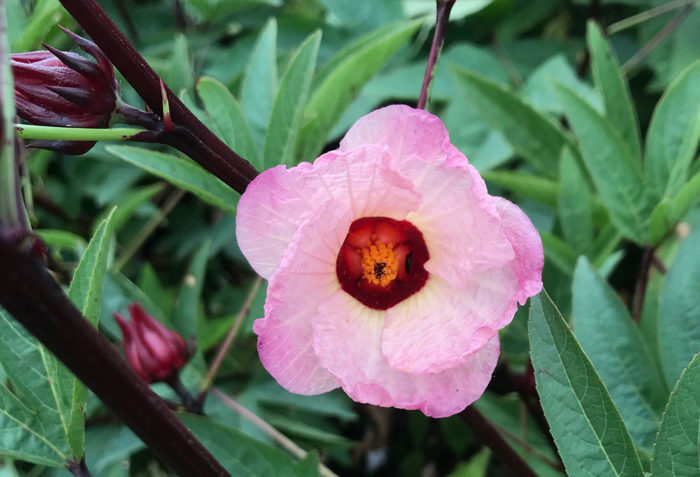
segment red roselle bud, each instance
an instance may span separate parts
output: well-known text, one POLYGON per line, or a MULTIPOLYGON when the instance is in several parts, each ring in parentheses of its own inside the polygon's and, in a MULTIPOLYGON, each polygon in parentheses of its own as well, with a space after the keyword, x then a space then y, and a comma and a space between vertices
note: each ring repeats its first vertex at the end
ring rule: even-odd
MULTIPOLYGON (((18 115, 29 123, 47 126, 78 127, 85 128, 106 128, 116 107, 119 89, 112 64, 98 47, 90 41, 62 27, 65 33, 83 50, 93 56, 97 63, 76 53, 60 51, 48 45, 44 45, 48 51, 37 51, 13 54, 11 58, 11 65, 15 81, 15 93, 18 115)), ((81 154, 88 151, 95 143, 83 141, 36 141, 30 146, 55 150, 70 154, 81 154)))
POLYGON ((185 364, 191 355, 183 338, 177 333, 167 328, 153 317, 146 313, 140 305, 133 304, 129 306, 131 322, 118 313, 114 313, 115 318, 122 331, 126 358, 137 373, 147 382, 171 381, 185 364))

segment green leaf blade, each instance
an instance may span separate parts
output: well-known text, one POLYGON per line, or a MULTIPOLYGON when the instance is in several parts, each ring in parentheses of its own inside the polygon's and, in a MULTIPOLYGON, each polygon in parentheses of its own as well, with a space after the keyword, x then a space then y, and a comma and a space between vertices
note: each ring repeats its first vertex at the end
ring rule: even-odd
POLYGON ((187 414, 180 414, 181 420, 205 446, 231 475, 265 477, 296 476, 294 460, 282 451, 265 443, 256 440, 236 429, 231 428, 209 418, 187 414))
POLYGON ((251 53, 241 88, 240 97, 243 115, 248 121, 256 149, 262 151, 265 133, 273 107, 278 85, 277 58, 277 21, 272 17, 265 25, 261 31, 251 53))
POLYGON ((696 354, 683 372, 670 397, 662 418, 652 460, 652 477, 692 477, 700 474, 700 354, 696 354))
POLYGON ((197 165, 191 162, 172 155, 133 146, 114 145, 106 147, 107 151, 128 162, 172 183, 185 190, 192 193, 205 202, 220 208, 227 213, 235 215, 239 195, 223 182, 197 165))
POLYGON ((300 132, 297 144, 297 157, 311 162, 317 156, 331 131, 346 109, 368 81, 425 21, 421 19, 412 21, 389 25, 377 31, 364 36, 340 52, 320 70, 313 82, 311 96, 304 111, 306 123, 300 132))
POLYGON ((55 393, 50 384, 41 348, 34 338, 5 312, 0 309, 0 364, 12 385, 11 391, 4 382, 0 384, 0 454, 34 463, 56 467, 62 467, 70 451, 65 432, 64 421, 58 407, 66 410, 71 404, 57 401, 61 396, 55 393))
POLYGON ((675 259, 668 272, 659 297, 659 349, 665 377, 669 387, 674 385, 687 363, 700 348, 700 279, 700 229, 696 229, 682 242, 675 259))
POLYGON ((569 476, 608 476, 643 477, 644 473, 637 452, 619 413, 598 375, 548 295, 544 292, 531 299, 529 331, 532 361, 535 371, 536 382, 543 408, 569 476))
POLYGON ((281 164, 290 166, 294 164, 294 151, 297 136, 309 91, 321 38, 321 32, 316 32, 306 39, 293 55, 288 68, 281 79, 265 137, 262 170, 281 164))
POLYGON ((598 91, 602 96, 606 117, 610 123, 615 125, 624 144, 629 148, 631 155, 631 165, 641 171, 641 149, 639 127, 629 88, 618 61, 598 25, 592 19, 587 25, 587 41, 591 54, 591 64, 595 83, 598 91))
POLYGON ((198 317, 200 298, 204 281, 207 261, 208 261, 211 244, 211 240, 205 240, 201 246, 195 253, 191 261, 186 275, 181 288, 176 311, 173 317, 173 324, 178 332, 182 334, 186 339, 192 336, 196 336, 198 328, 198 317))
POLYGON ((593 240, 593 228, 591 207, 589 193, 584 176, 570 150, 566 147, 561 159, 560 172, 561 185, 558 198, 559 212, 559 217, 564 237, 569 244, 579 253, 585 253, 589 248, 593 240))
MULTIPOLYGON (((67 295, 71 300, 81 311, 83 315, 93 326, 97 326, 100 314, 105 277, 111 249, 112 229, 112 222, 117 208, 113 208, 111 212, 103 222, 98 227, 76 269, 67 295)), ((69 444, 73 453, 78 459, 82 458, 85 448, 85 410, 88 393, 87 387, 76 378, 73 378, 72 395, 69 420, 67 424, 66 433, 69 444)), ((69 373, 62 364, 58 363, 63 373, 69 373)))
POLYGON ((601 279, 592 266, 585 258, 580 258, 575 271, 573 285, 573 303, 574 331, 584 351, 588 355, 618 408, 637 445, 651 451, 656 435, 660 413, 666 399, 667 392, 665 384, 638 329, 617 294, 601 279))
POLYGON ((466 69, 455 67, 453 71, 458 79, 458 83, 465 92, 470 102, 493 128, 500 130, 515 151, 523 156, 534 168, 547 177, 553 178, 557 176, 559 158, 564 145, 575 148, 562 129, 549 118, 532 107, 511 90, 495 82, 466 69))
POLYGON ((650 203, 646 194, 640 171, 630 166, 633 162, 627 149, 609 122, 597 112, 581 98, 569 89, 558 84, 557 88, 573 130, 579 138, 584 162, 603 201, 610 213, 611 221, 624 235, 638 243, 644 244, 648 242, 648 222, 651 211, 650 203))
POLYGON ((259 169, 263 168, 254 142, 248 122, 245 117, 241 106, 234 96, 224 84, 212 78, 202 76, 197 83, 197 90, 214 127, 227 145, 259 169))
POLYGON ((700 61, 696 61, 682 72, 680 76, 670 85, 655 108, 646 138, 646 180, 655 199, 660 200, 674 195, 685 182, 688 172, 688 168, 696 152, 700 138, 700 61))

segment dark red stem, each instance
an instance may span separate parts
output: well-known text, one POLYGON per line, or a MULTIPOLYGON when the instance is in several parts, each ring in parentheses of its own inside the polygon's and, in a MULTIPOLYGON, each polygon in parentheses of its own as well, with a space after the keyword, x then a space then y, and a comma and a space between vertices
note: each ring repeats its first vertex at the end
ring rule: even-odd
POLYGON ((176 473, 182 476, 228 476, 227 472, 178 419, 163 400, 153 392, 116 351, 110 343, 78 311, 37 258, 18 250, 0 234, 0 262, 2 269, 0 276, 0 304, 75 374, 84 383, 176 473))
MULTIPOLYGON (((149 107, 158 114, 162 114, 162 101, 159 77, 95 0, 61 0, 62 4, 144 100, 149 107)), ((195 116, 166 86, 173 122, 191 133, 182 137, 185 146, 178 148, 197 162, 203 167, 237 191, 242 193, 258 172, 252 165, 233 151, 201 122, 195 116)))
POLYGON ((474 432, 478 439, 491 449, 497 457, 513 471, 513 475, 521 477, 537 477, 537 475, 527 463, 505 440, 494 426, 473 406, 470 406, 460 414, 461 417, 474 432))
POLYGON ((427 63, 424 78, 416 108, 421 109, 425 109, 427 104, 429 88, 435 72, 435 69, 443 42, 447 25, 449 21, 449 16, 452 8, 456 0, 436 0, 436 24, 432 44, 427 63))
POLYGON ((640 268, 640 272, 635 289, 632 306, 632 316, 635 322, 639 323, 641 319, 647 288, 650 276, 650 269, 654 262, 653 259, 655 253, 655 249, 650 246, 646 246, 643 251, 642 260, 640 268))

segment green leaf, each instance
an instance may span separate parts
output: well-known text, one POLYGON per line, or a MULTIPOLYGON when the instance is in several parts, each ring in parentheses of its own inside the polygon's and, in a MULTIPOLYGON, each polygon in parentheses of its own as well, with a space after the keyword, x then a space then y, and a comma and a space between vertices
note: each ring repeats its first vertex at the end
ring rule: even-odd
POLYGON ((648 221, 650 213, 650 204, 644 188, 641 172, 631 166, 633 162, 628 149, 623 143, 611 124, 581 98, 567 88, 557 84, 557 87, 572 127, 579 139, 584 161, 603 202, 610 212, 611 221, 625 236, 641 244, 648 243, 648 221))
POLYGON ((233 95, 224 84, 212 78, 204 77, 197 82, 197 90, 214 127, 227 145, 254 165, 257 169, 261 170, 262 166, 248 123, 244 116, 241 106, 233 95))
POLYGON ((688 366, 683 372, 670 397, 662 418, 652 460, 652 477, 693 477, 700 474, 700 354, 696 354, 688 366))
POLYGON ((589 248, 593 239, 593 228, 589 193, 585 178, 578 165, 573 155, 567 147, 562 155, 560 177, 561 184, 558 200, 559 217, 564 237, 573 249, 580 253, 585 253, 589 248))
POLYGON ((40 347, 35 338, 8 315, 4 310, 0 309, 0 362, 7 378, 11 384, 11 389, 4 382, 0 382, 0 455, 48 466, 61 467, 65 465, 66 458, 71 454, 64 428, 64 419, 58 408, 65 409, 67 403, 58 401, 62 398, 51 388, 40 347))
POLYGON ((31 18, 29 17, 26 25, 23 29, 19 38, 13 39, 12 44, 12 51, 27 51, 35 49, 40 46, 42 40, 53 26, 60 23, 63 16, 63 12, 59 0, 39 0, 33 5, 31 18))
POLYGON ((655 108, 646 138, 646 181, 655 199, 673 196, 684 183, 687 177, 689 166, 697 150, 700 139, 700 61, 696 61, 682 72, 669 87, 655 108))
POLYGON ((537 170, 547 177, 557 177, 559 159, 563 145, 567 145, 575 150, 575 146, 560 127, 547 116, 532 107, 511 90, 474 72, 456 66, 453 71, 458 79, 458 83, 465 91, 471 104, 493 128, 500 130, 516 152, 521 155, 537 170))
POLYGON ((187 38, 184 33, 177 33, 172 43, 172 51, 169 64, 168 79, 167 78, 168 85, 178 96, 182 90, 191 90, 194 83, 194 74, 192 65, 190 60, 189 49, 187 38))
POLYGON ((556 82, 564 84, 586 99, 596 110, 603 111, 601 99, 593 87, 578 77, 576 72, 567 59, 565 53, 559 53, 550 58, 537 68, 527 79, 520 92, 523 98, 537 110, 544 111, 559 115, 563 113, 561 102, 554 85, 556 82))
POLYGON ((313 82, 312 93, 304 111, 304 117, 307 122, 300 132, 297 144, 297 157, 303 160, 313 160, 321 150, 330 132, 345 110, 368 81, 425 21, 421 19, 408 22, 402 22, 390 25, 361 38, 341 51, 320 70, 313 82))
POLYGON ((544 290, 540 295, 531 299, 529 330, 531 353, 537 388, 548 423, 569 476, 608 476, 643 477, 644 473, 637 452, 620 414, 594 368, 576 340, 560 313, 544 290))
POLYGON ((170 182, 176 186, 194 194, 205 202, 220 208, 225 212, 235 215, 239 195, 223 182, 193 162, 168 154, 137 147, 121 145, 106 146, 107 151, 128 162, 170 182))
POLYGON ((136 211, 158 193, 163 190, 164 183, 157 183, 133 190, 125 197, 116 203, 116 209, 107 210, 96 219, 96 224, 101 224, 108 216, 113 214, 110 224, 113 233, 117 234, 122 228, 131 218, 136 211))
POLYGON ((681 187, 676 196, 671 199, 664 199, 653 209, 650 221, 650 240, 652 245, 656 245, 664 238, 668 231, 678 223, 700 200, 700 172, 698 172, 687 182, 681 187))
POLYGON ((601 279, 586 258, 582 257, 578 260, 573 282, 573 302, 574 331, 584 351, 588 355, 618 408, 635 442, 646 450, 651 451, 657 431, 659 416, 668 394, 665 383, 638 329, 615 291, 601 279))
POLYGON ((576 262, 578 255, 574 249, 567 243, 555 236, 544 231, 539 231, 542 241, 546 258, 552 262, 556 267, 569 276, 573 275, 576 262))
POLYGON ((319 457, 317 451, 311 451, 300 461, 296 464, 295 469, 299 477, 316 477, 320 475, 319 462, 319 457))
POLYGON ((700 229, 696 229, 687 237, 683 240, 673 263, 670 268, 660 294, 659 301, 659 331, 658 338, 662 364, 667 384, 672 387, 689 361, 700 348, 700 252, 700 229))
POLYGON ((638 123, 631 96, 630 91, 618 61, 596 22, 590 19, 587 26, 587 41, 591 54, 591 66, 596 87, 603 100, 605 111, 605 116, 618 132, 623 144, 629 149, 631 155, 625 157, 631 160, 630 166, 641 171, 641 147, 638 123))
MULTIPOLYGON (((97 326, 101 308, 105 276, 111 248, 112 232, 112 220, 115 215, 115 207, 97 229, 75 271, 68 292, 68 296, 76 307, 80 309, 83 315, 92 325, 97 326)), ((85 448, 85 419, 88 390, 86 386, 76 378, 73 378, 72 397, 71 401, 70 416, 66 429, 67 437, 73 453, 78 459, 82 459, 85 448)), ((70 373, 62 364, 57 363, 58 367, 66 373, 70 373)))
MULTIPOLYGON (((533 175, 529 173, 507 170, 485 171, 482 176, 488 184, 491 184, 508 189, 523 198, 531 199, 554 209, 558 208, 561 191, 561 183, 552 180, 533 175)), ((608 222, 608 214, 602 202, 596 197, 592 197, 591 205, 594 221, 596 225, 601 225, 608 222)))
POLYGON ((200 297, 203 286, 211 242, 210 240, 206 240, 193 256, 183 282, 173 318, 173 324, 179 333, 187 338, 191 336, 196 336, 200 297))
POLYGON ((322 33, 316 32, 307 38, 297 50, 289 61, 289 65, 281 80, 265 137, 262 170, 281 164, 290 166, 294 164, 294 149, 315 66, 322 33))
POLYGON ((241 88, 240 99, 243 116, 247 119, 252 135, 253 141, 258 151, 262 151, 264 142, 265 132, 269 122, 278 86, 277 57, 277 24, 275 18, 270 18, 261 31, 251 53, 249 62, 247 66, 241 88))
POLYGON ((296 475, 294 460, 280 450, 268 444, 258 441, 235 429, 226 426, 209 418, 187 414, 180 414, 181 420, 224 467, 227 471, 233 475, 264 477, 283 477, 296 475))

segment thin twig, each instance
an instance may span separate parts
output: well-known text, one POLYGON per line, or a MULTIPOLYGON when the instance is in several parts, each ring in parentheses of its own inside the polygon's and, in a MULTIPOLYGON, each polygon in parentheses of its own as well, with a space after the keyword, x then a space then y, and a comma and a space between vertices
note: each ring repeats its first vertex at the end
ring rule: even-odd
POLYGON ((451 10, 456 0, 436 0, 436 23, 435 30, 429 55, 419 98, 417 104, 417 109, 425 109, 427 103, 429 90, 435 71, 439 56, 444 40, 445 33, 451 10))
POLYGON ((459 414, 471 429, 475 431, 476 436, 493 451, 495 455, 515 473, 518 477, 537 477, 537 475, 528 464, 505 440, 497 429, 473 406, 470 406, 459 414))
POLYGON ((673 17, 656 35, 626 62, 622 66, 623 71, 628 75, 665 39, 678 28, 678 27, 692 11, 694 7, 694 2, 688 4, 673 17))
POLYGON ((0 274, 0 304, 62 362, 108 407, 150 447, 172 471, 181 476, 228 476, 228 473, 180 421, 161 398, 150 389, 99 331, 85 319, 48 272, 38 258, 18 250, 0 234, 0 262, 4 270, 0 274))
MULTIPOLYGON (((210 391, 226 405, 253 424, 291 454, 300 459, 304 459, 308 453, 264 420, 237 402, 214 386, 210 391)), ((320 474, 326 477, 338 477, 335 473, 322 464, 319 464, 320 474)))
POLYGON ((176 189, 167 199, 156 215, 152 217, 142 228, 135 237, 124 249, 120 256, 115 261, 113 269, 118 272, 131 258, 164 220, 185 194, 185 191, 181 189, 176 189))
POLYGON ((606 30, 608 35, 612 35, 631 27, 649 20, 655 17, 695 2, 695 0, 675 0, 639 13, 614 23, 609 26, 606 30))
POLYGON ((262 277, 257 276, 254 281, 252 286, 241 308, 236 316, 232 325, 226 337, 218 349, 217 354, 201 384, 200 391, 197 397, 198 402, 203 403, 207 393, 212 384, 217 373, 233 342, 243 320, 249 314, 252 303, 256 296, 263 281, 262 277))

